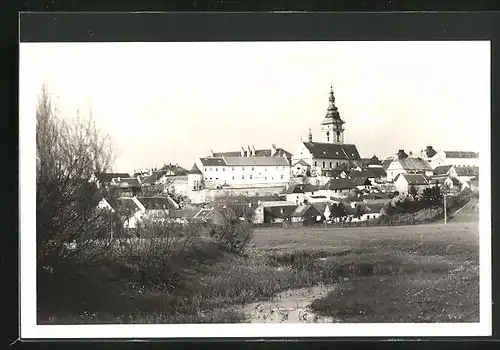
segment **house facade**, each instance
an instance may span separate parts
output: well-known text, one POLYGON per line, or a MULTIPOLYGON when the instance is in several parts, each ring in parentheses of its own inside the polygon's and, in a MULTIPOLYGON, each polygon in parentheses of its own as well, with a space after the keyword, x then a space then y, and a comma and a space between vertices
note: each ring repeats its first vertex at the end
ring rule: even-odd
POLYGON ((196 165, 202 174, 201 179, 198 176, 197 181, 203 184, 203 188, 223 188, 227 187, 244 188, 271 186, 282 186, 288 183, 291 177, 291 170, 290 163, 286 154, 269 156, 252 156, 251 154, 237 157, 229 156, 199 158, 196 165))
POLYGON ((434 150, 432 146, 427 146, 426 150, 422 151, 422 153, 433 169, 439 166, 446 165, 453 165, 459 167, 479 167, 479 153, 471 151, 438 151, 434 150))
POLYGON ((396 177, 400 174, 420 174, 426 176, 433 176, 433 171, 431 167, 428 162, 423 159, 419 157, 411 157, 406 154, 403 150, 399 150, 396 158, 392 160, 390 164, 387 169, 387 181, 394 181, 396 177))
POLYGON ((427 179, 424 175, 420 174, 406 174, 402 173, 398 174, 394 180, 394 184, 396 189, 399 193, 409 193, 411 188, 414 187, 417 191, 417 193, 423 193, 424 189, 429 187, 430 185, 427 179))

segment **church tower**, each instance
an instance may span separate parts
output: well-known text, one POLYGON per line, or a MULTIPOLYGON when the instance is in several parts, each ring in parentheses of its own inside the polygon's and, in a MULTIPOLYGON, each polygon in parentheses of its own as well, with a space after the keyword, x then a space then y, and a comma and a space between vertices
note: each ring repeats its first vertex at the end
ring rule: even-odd
POLYGON ((329 104, 326 115, 321 125, 322 134, 323 142, 335 144, 344 144, 344 129, 343 125, 345 122, 341 119, 337 108, 335 105, 335 100, 333 92, 333 88, 331 85, 329 100, 329 104))

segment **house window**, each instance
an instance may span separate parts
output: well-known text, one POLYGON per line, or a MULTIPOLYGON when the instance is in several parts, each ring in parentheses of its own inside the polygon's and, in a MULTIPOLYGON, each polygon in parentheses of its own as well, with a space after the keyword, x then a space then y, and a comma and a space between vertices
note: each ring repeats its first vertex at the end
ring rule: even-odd
POLYGON ((222 168, 222 171, 225 171, 225 168, 222 168))
POLYGON ((246 168, 242 167, 242 171, 246 170, 244 169, 246 168))
POLYGON ((325 161, 323 161, 323 168, 325 168, 325 161))
POLYGON ((332 164, 331 160, 329 164, 330 168, 332 168, 332 164))
POLYGON ((252 173, 251 175, 250 173, 250 179, 254 178, 253 177, 252 173))
POLYGON ((212 168, 209 168, 209 171, 212 171, 212 168))
POLYGON ((315 161, 314 164, 315 168, 317 165, 317 161, 315 161))
POLYGON ((252 167, 252 172, 254 169, 254 167, 252 167))
POLYGON ((232 180, 236 179, 234 178, 236 177, 232 176, 232 180))
POLYGON ((242 175, 242 179, 245 179, 244 175, 242 175))
POLYGON ((215 171, 218 171, 218 168, 216 166, 215 171))
POLYGON ((236 168, 232 167, 232 171, 236 170, 234 169, 236 168))
POLYGON ((281 178, 282 181, 284 179, 284 175, 282 173, 281 178))
POLYGON ((336 162, 336 167, 339 167, 339 162, 336 162))
POLYGON ((205 172, 207 172, 207 168, 205 168, 205 172))

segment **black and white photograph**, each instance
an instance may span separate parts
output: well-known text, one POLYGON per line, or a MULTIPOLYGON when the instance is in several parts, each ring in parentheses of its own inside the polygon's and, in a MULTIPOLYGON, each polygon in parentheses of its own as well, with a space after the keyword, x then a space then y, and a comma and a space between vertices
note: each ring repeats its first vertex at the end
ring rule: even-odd
POLYGON ((435 41, 110 42, 20 43, 20 136, 22 287, 21 291, 23 331, 34 338, 137 337, 376 336, 488 335, 491 331, 490 86, 490 43, 486 41, 435 41))

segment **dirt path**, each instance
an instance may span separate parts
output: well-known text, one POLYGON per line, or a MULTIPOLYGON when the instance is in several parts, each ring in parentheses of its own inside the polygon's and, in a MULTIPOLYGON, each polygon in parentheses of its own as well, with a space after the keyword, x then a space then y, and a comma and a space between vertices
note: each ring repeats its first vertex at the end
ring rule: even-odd
POLYGON ((271 300, 263 302, 258 302, 247 305, 242 309, 247 316, 249 323, 327 323, 334 322, 333 317, 325 317, 316 315, 309 307, 313 300, 324 296, 334 287, 318 286, 317 287, 305 288, 291 290, 281 293, 271 300))

